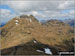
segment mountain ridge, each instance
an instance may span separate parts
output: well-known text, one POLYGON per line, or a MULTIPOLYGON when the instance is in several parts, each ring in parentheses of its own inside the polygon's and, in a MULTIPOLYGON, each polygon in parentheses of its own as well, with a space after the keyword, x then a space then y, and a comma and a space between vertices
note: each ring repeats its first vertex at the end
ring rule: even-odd
POLYGON ((55 20, 48 21, 47 20, 46 25, 41 25, 43 24, 39 22, 35 17, 31 15, 27 16, 28 15, 21 15, 23 16, 13 18, 13 19, 6 24, 6 25, 1 28, 0 27, 1 33, 1 41, 0 39, 1 43, 1 47, 0 50, 1 50, 17 46, 24 44, 27 44, 25 43, 29 42, 34 39, 43 44, 48 45, 52 47, 53 47, 52 50, 55 49, 57 49, 61 51, 71 51, 74 49, 71 50, 71 47, 69 46, 67 46, 71 44, 66 45, 68 44, 64 43, 64 41, 68 41, 67 42, 69 41, 72 45, 72 41, 71 40, 73 36, 73 33, 69 31, 73 30, 70 26, 64 23, 57 20, 53 21, 55 20), (67 48, 68 47, 70 48, 67 48))

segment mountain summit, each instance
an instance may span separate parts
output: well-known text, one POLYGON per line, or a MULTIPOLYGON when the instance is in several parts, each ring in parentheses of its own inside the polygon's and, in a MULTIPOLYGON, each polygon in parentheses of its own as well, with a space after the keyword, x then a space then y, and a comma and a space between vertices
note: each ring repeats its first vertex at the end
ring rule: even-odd
POLYGON ((2 50, 2 54, 9 54, 13 53, 13 51, 15 52, 15 56, 17 54, 21 54, 19 55, 24 54, 22 55, 27 54, 32 54, 30 55, 39 54, 46 54, 44 53, 40 53, 35 50, 39 50, 38 49, 44 50, 43 52, 45 52, 45 50, 44 49, 50 48, 53 54, 55 54, 59 52, 60 51, 73 51, 73 45, 72 41, 73 35, 73 29, 68 25, 62 22, 55 20, 53 20, 47 21, 45 25, 44 25, 37 20, 34 16, 30 15, 24 15, 16 17, 9 21, 6 25, 1 28, 0 27, 1 33, 1 37, 0 42, 1 40, 1 46, 0 50, 2 50), (16 48, 16 53, 14 50, 14 47, 16 47, 15 50, 16 48))

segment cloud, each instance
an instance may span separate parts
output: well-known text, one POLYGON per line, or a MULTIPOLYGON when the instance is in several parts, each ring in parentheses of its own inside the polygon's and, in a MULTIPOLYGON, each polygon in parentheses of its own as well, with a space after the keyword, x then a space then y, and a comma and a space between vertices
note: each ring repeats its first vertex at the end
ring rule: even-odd
POLYGON ((74 4, 75 6, 75 1, 65 1, 61 3, 60 3, 58 7, 60 9, 75 9, 74 4))
POLYGON ((7 9, 0 9, 0 23, 5 22, 6 22, 12 18, 15 17, 15 14, 11 14, 13 13, 9 10, 7 9))
POLYGON ((31 14, 35 16, 37 16, 39 13, 36 11, 32 11, 31 14))
POLYGON ((41 17, 42 17, 42 18, 47 16, 39 11, 31 11, 30 15, 31 14, 34 15, 36 18, 36 16, 41 17))
POLYGON ((65 0, 62 1, 62 0, 61 1, 57 0, 53 0, 55 1, 51 0, 44 1, 42 0, 43 1, 37 0, 38 1, 28 0, 29 1, 25 0, 18 0, 20 1, 16 0, 11 1, 9 0, 4 1, 4 0, 0 3, 3 4, 7 4, 8 5, 12 8, 17 11, 22 11, 22 12, 26 11, 24 12, 29 11, 33 11, 37 10, 35 11, 40 10, 57 10, 66 9, 70 9, 74 8, 75 2, 74 4, 74 0, 69 1, 71 0, 68 0, 67 1, 65 0))
POLYGON ((0 11, 0 18, 3 19, 7 17, 9 17, 9 16, 11 13, 11 11, 6 9, 0 9, 1 13, 0 11))
MULTIPOLYGON (((1 0, 1 4, 0 5, 7 5, 13 9, 13 11, 14 9, 17 15, 28 14, 32 14, 32 15, 40 17, 40 20, 42 18, 46 18, 46 17, 51 19, 56 18, 54 19, 65 18, 67 17, 68 18, 74 18, 74 13, 75 15, 74 10, 75 12, 74 8, 75 10, 74 4, 75 6, 75 1, 73 0, 45 0, 47 1, 43 0, 42 1, 38 0, 34 1, 35 0, 11 0, 13 1, 7 0, 1 0), (66 11, 64 10, 71 10, 69 12, 61 13, 62 11, 66 11)), ((9 11, 9 13, 5 11, 8 15, 12 15, 11 14, 9 11)), ((5 14, 5 13, 4 12, 4 14, 5 14)), ((12 17, 13 16, 11 16, 11 17, 12 17)), ((9 18, 10 18, 10 17, 9 16, 9 18)))
POLYGON ((73 15, 75 15, 75 10, 70 10, 70 12, 69 13, 73 15))
POLYGON ((2 15, 7 15, 11 14, 11 11, 6 9, 0 9, 1 13, 0 11, 0 15, 4 14, 2 15))

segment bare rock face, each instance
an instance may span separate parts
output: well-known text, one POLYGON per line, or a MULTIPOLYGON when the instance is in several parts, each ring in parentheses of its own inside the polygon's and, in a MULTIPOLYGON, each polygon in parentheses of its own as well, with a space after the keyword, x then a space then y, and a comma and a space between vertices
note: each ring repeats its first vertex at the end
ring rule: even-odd
POLYGON ((44 45, 48 45, 46 47, 50 48, 53 54, 57 54, 57 52, 62 51, 73 51, 73 44, 72 39, 74 35, 73 31, 72 33, 73 30, 70 26, 64 23, 57 20, 53 20, 47 21, 45 25, 42 25, 42 23, 39 23, 39 22, 34 16, 30 15, 21 15, 23 16, 16 17, 7 23, 4 27, 0 28, 1 32, 1 37, 0 42, 1 40, 1 46, 0 50, 4 51, 3 52, 2 54, 12 54, 11 50, 15 50, 13 49, 17 46, 21 46, 22 44, 22 47, 19 47, 14 55, 21 54, 27 54, 29 53, 25 51, 30 50, 34 51, 33 53, 29 52, 31 55, 38 54, 46 54, 44 53, 38 53, 34 50, 36 50, 39 48, 35 48, 39 46, 34 40, 34 39, 38 42, 39 42, 42 47, 42 49, 44 45), (10 50, 11 51, 10 52, 4 53, 7 52, 4 50, 8 50, 7 51, 10 50), (27 47, 31 49, 27 49, 26 45, 27 46, 29 46, 27 47), (30 44, 27 43, 31 42, 30 43, 30 44), (20 53, 21 51, 23 52, 21 53, 20 53), (32 43, 33 42, 35 43, 32 43), (24 50, 24 53, 23 51, 24 50))

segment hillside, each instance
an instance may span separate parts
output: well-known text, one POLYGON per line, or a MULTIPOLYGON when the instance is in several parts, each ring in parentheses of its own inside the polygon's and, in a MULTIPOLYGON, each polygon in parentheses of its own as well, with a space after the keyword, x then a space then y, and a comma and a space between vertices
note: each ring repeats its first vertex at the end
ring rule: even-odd
POLYGON ((64 23, 57 20, 50 20, 45 23, 47 24, 44 24, 44 25, 37 20, 34 16, 30 15, 21 15, 23 16, 16 17, 14 18, 10 21, 4 26, 1 28, 0 27, 1 33, 1 37, 0 42, 1 40, 1 46, 0 50, 2 51, 2 54, 14 54, 14 55, 21 54, 26 55, 28 54, 33 55, 37 54, 35 55, 42 54, 47 54, 43 52, 45 51, 41 52, 42 53, 35 51, 41 49, 43 50, 45 48, 50 48, 53 54, 58 54, 59 51, 73 51, 73 45, 72 38, 74 38, 74 35, 73 28, 72 28, 67 24, 64 23), (17 50, 13 51, 12 50, 16 49, 17 50), (15 51, 15 54, 14 53, 15 51))

